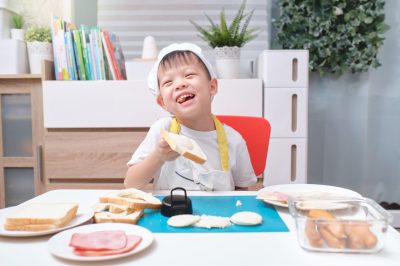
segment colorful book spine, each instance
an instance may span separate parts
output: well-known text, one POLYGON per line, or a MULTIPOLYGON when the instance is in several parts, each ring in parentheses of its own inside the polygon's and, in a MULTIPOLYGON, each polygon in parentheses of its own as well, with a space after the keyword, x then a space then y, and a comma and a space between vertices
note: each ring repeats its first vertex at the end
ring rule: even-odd
POLYGON ((115 56, 114 47, 110 39, 110 35, 108 31, 104 31, 104 36, 107 44, 107 48, 109 49, 110 56, 111 58, 112 66, 115 72, 116 79, 119 80, 123 79, 121 74, 120 69, 118 65, 117 60, 115 56))
POLYGON ((92 70, 91 62, 90 43, 89 38, 86 27, 83 25, 81 25, 81 36, 82 50, 84 58, 85 65, 87 78, 89 80, 94 80, 94 78, 92 70))
POLYGON ((75 57, 77 65, 78 75, 79 80, 87 80, 85 65, 84 61, 83 56, 81 41, 80 31, 78 30, 74 30, 73 32, 72 30, 74 49, 75 57))
POLYGON ((109 70, 111 74, 111 79, 115 80, 117 79, 116 76, 115 70, 114 70, 110 53, 108 46, 109 46, 106 41, 105 36, 105 31, 101 32, 101 39, 103 44, 104 52, 106 56, 106 60, 108 67, 109 70))

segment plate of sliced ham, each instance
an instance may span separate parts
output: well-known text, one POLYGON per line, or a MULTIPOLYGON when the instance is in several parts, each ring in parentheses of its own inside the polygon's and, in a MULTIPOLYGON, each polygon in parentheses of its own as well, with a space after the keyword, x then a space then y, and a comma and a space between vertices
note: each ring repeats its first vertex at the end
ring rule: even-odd
POLYGON ((109 260, 129 256, 137 253, 149 247, 153 241, 153 235, 149 230, 143 227, 135 225, 118 223, 102 223, 100 224, 91 224, 78 227, 64 231, 50 238, 48 242, 49 252, 55 256, 65 259, 79 261, 94 261, 109 260))
POLYGON ((326 185, 312 184, 284 184, 280 185, 275 185, 266 187, 258 191, 257 195, 257 199, 263 200, 265 202, 276 206, 283 207, 288 207, 289 197, 298 198, 317 199, 340 197, 340 198, 347 197, 357 198, 362 196, 360 194, 352 190, 340 187, 326 185))

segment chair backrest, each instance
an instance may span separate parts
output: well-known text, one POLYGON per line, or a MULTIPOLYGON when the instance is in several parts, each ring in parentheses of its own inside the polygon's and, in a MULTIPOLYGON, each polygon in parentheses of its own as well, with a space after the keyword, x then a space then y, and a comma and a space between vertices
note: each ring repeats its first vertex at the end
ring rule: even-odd
POLYGON ((269 123, 266 119, 261 117, 241 116, 234 116, 216 115, 221 122, 230 126, 240 133, 246 142, 249 154, 254 171, 257 177, 264 172, 266 163, 271 129, 269 123))

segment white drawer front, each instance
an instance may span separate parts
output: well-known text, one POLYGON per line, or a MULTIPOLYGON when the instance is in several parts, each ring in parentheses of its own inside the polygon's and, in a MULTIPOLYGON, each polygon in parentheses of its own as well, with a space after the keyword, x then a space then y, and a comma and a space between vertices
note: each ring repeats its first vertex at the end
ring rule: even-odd
POLYGON ((271 137, 302 138, 307 137, 308 119, 308 88, 264 88, 265 92, 265 101, 264 117, 269 120, 271 127, 271 137))
POLYGON ((257 77, 262 79, 265 87, 308 87, 308 78, 309 72, 308 61, 308 50, 264 50, 259 56, 257 60, 257 77))
POLYGON ((270 140, 267 161, 267 165, 264 174, 264 178, 263 185, 266 186, 279 184, 300 183, 307 183, 307 139, 303 138, 292 139, 278 138, 271 138, 270 140))

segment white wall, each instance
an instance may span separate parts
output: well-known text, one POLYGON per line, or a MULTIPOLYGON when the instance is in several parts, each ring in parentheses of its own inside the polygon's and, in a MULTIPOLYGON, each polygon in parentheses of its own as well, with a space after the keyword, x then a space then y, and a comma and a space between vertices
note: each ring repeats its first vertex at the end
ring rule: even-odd
POLYGON ((50 19, 52 14, 62 17, 64 14, 64 2, 70 2, 66 0, 9 0, 9 8, 14 11, 24 16, 27 25, 50 25, 50 19))
POLYGON ((385 11, 386 15, 386 22, 392 29, 386 33, 386 39, 379 55, 382 66, 376 70, 372 70, 365 74, 357 75, 348 74, 338 79, 328 78, 321 78, 316 75, 312 75, 310 80, 309 103, 309 135, 308 178, 309 182, 335 185, 347 187, 355 190, 378 201, 400 202, 400 39, 400 1, 386 1, 385 11))

